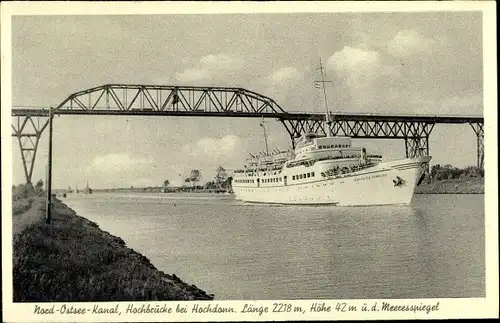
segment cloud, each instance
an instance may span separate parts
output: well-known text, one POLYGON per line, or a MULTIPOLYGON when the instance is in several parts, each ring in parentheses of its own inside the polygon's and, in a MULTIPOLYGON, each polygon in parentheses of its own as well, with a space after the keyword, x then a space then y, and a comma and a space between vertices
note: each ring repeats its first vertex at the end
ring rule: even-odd
POLYGON ((193 67, 186 68, 182 73, 176 73, 177 80, 182 83, 187 83, 220 82, 232 76, 233 73, 243 68, 244 64, 243 59, 231 56, 225 53, 215 54, 217 55, 212 54, 202 57, 199 62, 198 67, 192 68, 193 67))
POLYGON ((478 115, 482 113, 483 109, 483 99, 482 95, 478 94, 472 94, 468 95, 460 96, 455 96, 444 99, 441 103, 441 108, 439 111, 440 114, 455 114, 474 115, 478 115))
POLYGON ((114 173, 125 172, 133 169, 134 168, 141 167, 145 165, 153 163, 153 160, 141 157, 133 157, 127 154, 121 153, 115 153, 102 156, 97 156, 93 159, 90 167, 88 168, 93 171, 97 171, 110 173, 114 173))
POLYGON ((194 143, 184 145, 181 150, 183 154, 189 154, 192 158, 211 161, 217 160, 218 161, 238 156, 241 152, 242 146, 242 140, 238 136, 232 135, 228 135, 221 138, 214 138, 206 137, 201 139, 194 143))
POLYGON ((414 30, 400 30, 397 34, 392 40, 388 42, 387 49, 388 53, 394 57, 399 58, 409 58, 416 55, 420 55, 424 54, 428 55, 432 53, 437 46, 437 41, 429 38, 426 38, 414 30))
POLYGON ((338 76, 346 78, 352 87, 368 86, 379 78, 385 76, 399 76, 397 71, 394 67, 382 63, 381 54, 377 51, 367 49, 345 46, 342 50, 334 53, 327 61, 327 67, 334 70, 338 76))
POLYGON ((285 87, 295 83, 302 78, 301 74, 296 68, 290 67, 285 67, 277 70, 271 73, 271 74, 268 78, 271 86, 278 87, 285 87))
POLYGON ((372 69, 378 65, 380 60, 380 54, 376 51, 372 51, 359 48, 349 47, 351 46, 345 46, 341 51, 335 52, 333 56, 328 59, 327 64, 330 68, 340 72, 349 72, 361 69, 368 70, 372 69))
POLYGON ((385 63, 380 52, 366 48, 345 46, 342 50, 335 52, 327 61, 327 68, 334 71, 337 78, 335 82, 337 87, 337 95, 347 95, 341 93, 345 92, 349 94, 349 109, 356 109, 367 108, 368 103, 373 108, 378 102, 382 104, 382 99, 381 95, 383 87, 391 84, 400 77, 398 69, 385 63))
POLYGON ((300 88, 303 84, 301 82, 303 79, 303 75, 297 68, 288 66, 290 67, 283 67, 275 70, 266 76, 256 81, 255 88, 260 92, 271 97, 281 104, 285 105, 295 94, 299 92, 300 88))

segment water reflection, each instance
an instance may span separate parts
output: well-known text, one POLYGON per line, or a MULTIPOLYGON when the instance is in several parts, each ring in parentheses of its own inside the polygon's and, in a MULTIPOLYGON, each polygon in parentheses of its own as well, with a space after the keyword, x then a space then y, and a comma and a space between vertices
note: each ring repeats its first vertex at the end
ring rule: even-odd
POLYGON ((129 194, 119 195, 94 194, 90 197, 69 196, 67 201, 77 212, 100 224, 104 229, 122 237, 129 246, 146 255, 158 268, 177 275, 216 295, 217 299, 372 298, 459 297, 484 296, 484 247, 484 208, 481 196, 416 196, 411 207, 392 206, 376 207, 292 206, 249 204, 225 198, 181 196, 170 194, 129 194))

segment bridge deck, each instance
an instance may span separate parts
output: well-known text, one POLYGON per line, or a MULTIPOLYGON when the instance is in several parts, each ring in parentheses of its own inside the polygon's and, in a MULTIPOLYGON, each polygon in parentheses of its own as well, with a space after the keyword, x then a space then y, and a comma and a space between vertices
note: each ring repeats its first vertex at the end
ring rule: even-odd
MULTIPOLYGON (((215 117, 270 118, 282 120, 312 120, 319 121, 324 120, 326 114, 320 113, 296 112, 291 113, 270 112, 206 111, 202 110, 196 111, 174 111, 168 110, 164 111, 150 110, 106 110, 102 109, 88 110, 76 110, 61 109, 53 112, 57 115, 100 115, 133 116, 154 116, 215 117)), ((472 123, 484 123, 484 117, 480 116, 466 116, 436 115, 395 115, 373 114, 332 114, 333 120, 340 121, 405 122, 419 122, 449 124, 472 123)), ((34 109, 14 108, 11 112, 12 116, 31 116, 48 117, 49 113, 49 109, 34 109)))

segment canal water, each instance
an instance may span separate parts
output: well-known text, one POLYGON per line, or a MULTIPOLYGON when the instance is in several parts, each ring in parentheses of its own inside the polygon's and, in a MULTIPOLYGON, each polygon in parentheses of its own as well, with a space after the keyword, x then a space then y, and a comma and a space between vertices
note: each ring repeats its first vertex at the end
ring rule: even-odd
POLYGON ((485 297, 485 281, 484 195, 416 195, 411 206, 363 207, 303 206, 276 206, 242 203, 231 198, 200 195, 162 194, 126 194, 96 193, 91 195, 69 195, 64 201, 80 215, 99 224, 101 228, 125 240, 128 246, 148 257, 157 268, 169 274, 175 274, 185 281, 215 295, 217 300, 284 299, 336 299, 470 297, 485 297))

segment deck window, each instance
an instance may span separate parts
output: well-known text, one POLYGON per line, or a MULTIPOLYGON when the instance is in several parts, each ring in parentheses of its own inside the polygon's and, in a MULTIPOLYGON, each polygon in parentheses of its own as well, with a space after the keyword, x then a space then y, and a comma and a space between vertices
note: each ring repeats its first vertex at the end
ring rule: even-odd
POLYGON ((314 177, 315 175, 315 173, 313 171, 311 174, 311 177, 314 177))
POLYGON ((307 173, 307 178, 310 178, 310 173, 307 173))

